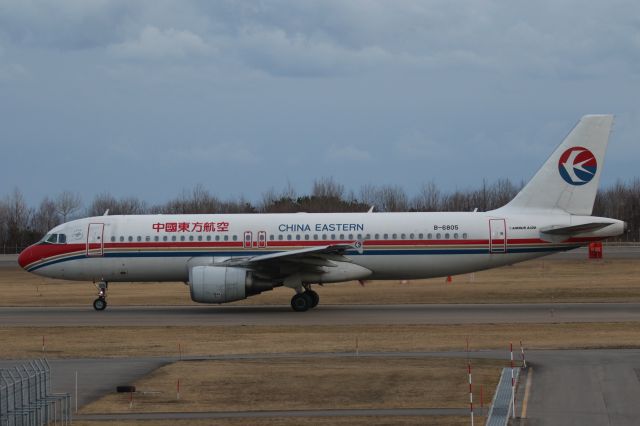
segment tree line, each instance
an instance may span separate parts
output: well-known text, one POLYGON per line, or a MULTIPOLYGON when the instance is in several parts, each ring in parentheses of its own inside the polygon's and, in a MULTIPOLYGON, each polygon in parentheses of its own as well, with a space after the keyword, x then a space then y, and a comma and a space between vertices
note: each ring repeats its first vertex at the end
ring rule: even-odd
MULTIPOLYGON (((376 211, 394 212, 409 211, 486 211, 501 207, 515 196, 523 184, 515 184, 508 179, 501 179, 491 183, 483 181, 480 187, 474 189, 441 191, 433 181, 423 184, 416 195, 410 196, 402 187, 395 185, 363 185, 358 191, 348 190, 332 178, 323 178, 315 181, 309 193, 298 193, 290 183, 281 192, 271 189, 263 193, 259 201, 253 202, 242 197, 224 200, 212 194, 201 184, 162 204, 150 204, 136 197, 124 197, 118 198, 107 192, 96 195, 88 205, 84 205, 80 196, 70 191, 64 191, 53 197, 46 197, 36 206, 29 206, 22 192, 16 188, 0 202, 0 248, 5 252, 13 252, 37 241, 49 230, 58 224, 81 217, 125 214, 254 213, 321 212, 365 212, 373 206, 376 211)), ((624 241, 640 241, 640 179, 636 178, 628 182, 620 181, 597 192, 593 215, 615 218, 626 221, 630 231, 618 239, 624 241)))

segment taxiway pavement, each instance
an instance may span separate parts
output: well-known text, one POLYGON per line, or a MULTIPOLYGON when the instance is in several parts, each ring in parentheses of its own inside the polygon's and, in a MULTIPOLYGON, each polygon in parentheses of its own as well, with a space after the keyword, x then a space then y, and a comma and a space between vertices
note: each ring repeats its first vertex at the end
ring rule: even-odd
POLYGON ((600 322, 640 322, 640 303, 544 303, 539 304, 431 304, 395 305, 320 305, 313 310, 302 313, 293 312, 289 306, 190 306, 144 307, 139 306, 109 307, 105 311, 97 312, 90 307, 0 307, 0 324, 7 326, 178 326, 255 325, 356 325, 379 324, 452 324, 535 323, 600 322))

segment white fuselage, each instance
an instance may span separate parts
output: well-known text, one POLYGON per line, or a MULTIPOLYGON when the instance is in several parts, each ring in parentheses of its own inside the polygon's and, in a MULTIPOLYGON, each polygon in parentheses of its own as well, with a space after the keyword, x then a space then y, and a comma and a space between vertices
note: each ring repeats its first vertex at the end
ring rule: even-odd
POLYGON ((339 243, 363 242, 363 251, 350 250, 345 253, 353 263, 372 271, 365 279, 415 279, 459 274, 518 262, 577 247, 622 233, 623 221, 565 214, 503 214, 499 210, 491 212, 449 213, 411 213, 247 214, 103 216, 76 220, 56 227, 48 235, 63 234, 65 243, 41 243, 42 249, 31 259, 23 260, 25 269, 43 276, 75 280, 112 281, 188 281, 190 266, 216 264, 230 258, 247 257, 339 243), (595 221, 606 221, 611 224, 598 230, 553 240, 541 238, 541 230, 549 226, 571 226, 595 221))

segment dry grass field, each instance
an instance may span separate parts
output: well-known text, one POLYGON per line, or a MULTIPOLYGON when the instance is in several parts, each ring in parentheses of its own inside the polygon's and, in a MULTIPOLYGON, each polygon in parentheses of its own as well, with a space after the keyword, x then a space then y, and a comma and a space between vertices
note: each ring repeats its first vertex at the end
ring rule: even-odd
POLYGON ((464 350, 467 337, 473 350, 506 348, 510 341, 518 342, 521 338, 528 349, 565 348, 640 348, 640 324, 632 322, 626 323, 583 323, 444 325, 368 325, 346 326, 214 326, 192 327, 183 326, 153 327, 120 326, 116 327, 0 327, 0 342, 9 344, 0 344, 0 358, 32 358, 42 356, 42 337, 46 336, 46 356, 51 358, 114 357, 149 356, 177 357, 179 343, 184 356, 203 356, 231 354, 335 352, 354 352, 357 337, 359 351, 429 351, 464 350))
MULTIPOLYGON (((640 262, 632 259, 588 260, 547 260, 536 260, 491 270, 453 277, 453 283, 446 283, 443 278, 403 282, 395 281, 368 282, 364 287, 354 282, 314 287, 320 294, 322 304, 394 304, 417 303, 489 303, 584 302, 640 302, 640 262)), ((18 267, 0 267, 0 306, 88 306, 96 296, 96 288, 90 283, 65 281, 42 278, 25 272, 18 267)), ((191 305, 188 287, 181 283, 112 283, 109 288, 109 302, 111 306, 126 305, 191 305)), ((288 305, 292 293, 289 289, 279 288, 234 304, 241 305, 288 305)))
MULTIPOLYGON (((160 368, 135 384, 137 390, 132 409, 129 404, 129 394, 113 393, 83 407, 81 413, 154 412, 247 411, 278 410, 328 409, 399 408, 464 408, 468 406, 468 386, 465 359, 365 358, 311 358, 271 360, 213 361, 180 362, 160 368), (181 385, 180 400, 177 399, 176 388, 178 379, 181 385)), ((484 397, 490 402, 498 380, 500 369, 507 365, 507 361, 472 359, 475 384, 485 387, 484 397)))

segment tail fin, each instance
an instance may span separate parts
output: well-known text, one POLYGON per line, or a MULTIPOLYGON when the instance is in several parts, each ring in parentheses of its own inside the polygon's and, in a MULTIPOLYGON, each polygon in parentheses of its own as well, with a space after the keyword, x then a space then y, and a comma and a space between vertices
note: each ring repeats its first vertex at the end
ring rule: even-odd
POLYGON ((584 115, 573 129, 526 186, 502 209, 546 212, 561 211, 578 215, 591 215, 603 165, 606 150, 613 121, 613 115, 584 115))

